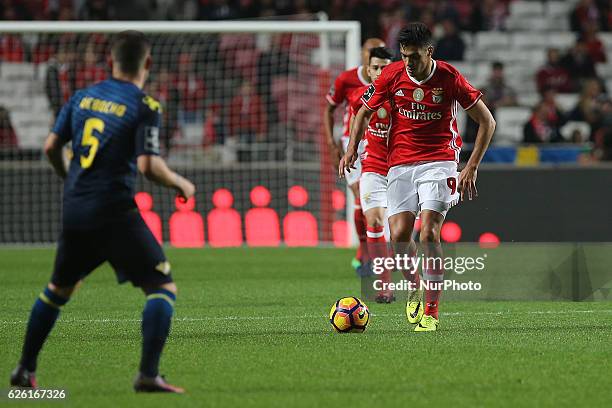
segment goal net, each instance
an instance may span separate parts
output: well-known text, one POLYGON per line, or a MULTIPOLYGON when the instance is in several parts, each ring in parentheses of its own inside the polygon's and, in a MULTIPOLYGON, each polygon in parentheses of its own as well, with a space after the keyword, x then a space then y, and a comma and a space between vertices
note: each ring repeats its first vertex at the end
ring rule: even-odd
POLYGON ((335 74, 359 63, 359 24, 355 22, 250 22, 154 22, 0 23, 0 152, 0 243, 48 243, 56 240, 60 229, 62 185, 42 155, 42 144, 60 108, 76 90, 104 79, 109 76, 108 51, 113 34, 126 29, 135 29, 145 32, 152 42, 153 68, 144 90, 163 105, 163 123, 160 135, 162 155, 170 165, 194 181, 198 190, 194 201, 185 205, 176 204, 173 191, 156 186, 140 177, 137 188, 139 209, 161 241, 177 246, 290 245, 347 244, 350 229, 346 223, 345 186, 337 181, 323 137, 322 118, 326 93, 335 74))

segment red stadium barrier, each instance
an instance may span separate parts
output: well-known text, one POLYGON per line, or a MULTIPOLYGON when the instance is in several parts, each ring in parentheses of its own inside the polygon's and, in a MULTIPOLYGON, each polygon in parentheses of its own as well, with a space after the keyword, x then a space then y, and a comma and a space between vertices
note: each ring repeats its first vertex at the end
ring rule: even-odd
POLYGON ((242 224, 240 214, 235 209, 231 208, 234 200, 232 193, 228 190, 223 188, 215 191, 212 198, 213 204, 216 207, 207 215, 209 244, 214 247, 226 247, 241 246, 243 242, 242 231, 242 224))
MULTIPOLYGON (((318 228, 316 219, 309 211, 289 211, 283 221, 283 229, 285 242, 287 246, 314 246, 318 245, 318 228)), ((301 186, 292 186, 288 193, 289 204, 294 207, 302 207, 306 205, 308 201, 308 192, 301 186)))
POLYGON ((150 194, 146 192, 140 192, 135 195, 135 201, 139 210, 140 214, 148 227, 151 231, 159 243, 161 244, 163 240, 162 235, 162 224, 161 219, 158 214, 152 211, 153 205, 153 200, 150 194))
POLYGON ((172 246, 179 247, 203 247, 205 242, 204 233, 204 222, 202 216, 198 213, 194 211, 195 205, 195 199, 193 196, 184 203, 178 196, 175 200, 175 205, 178 211, 172 214, 169 221, 170 233, 170 241, 172 246))
POLYGON ((272 208, 265 208, 270 204, 271 196, 269 191, 266 187, 260 186, 255 186, 250 193, 250 200, 255 207, 247 211, 245 218, 245 223, 246 241, 249 246, 279 246, 281 241, 280 234, 280 224, 278 215, 272 208))

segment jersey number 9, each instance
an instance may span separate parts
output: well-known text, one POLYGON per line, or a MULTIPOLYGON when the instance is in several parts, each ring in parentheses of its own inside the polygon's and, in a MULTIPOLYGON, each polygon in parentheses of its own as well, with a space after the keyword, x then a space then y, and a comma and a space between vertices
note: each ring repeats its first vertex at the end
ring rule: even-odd
POLYGON ((104 131, 105 124, 101 119, 95 118, 90 118, 85 121, 82 140, 81 145, 85 147, 90 146, 89 151, 86 155, 80 155, 80 163, 81 167, 85 169, 89 168, 92 164, 98 149, 99 144, 99 140, 94 136, 93 132, 96 131, 100 133, 104 131))

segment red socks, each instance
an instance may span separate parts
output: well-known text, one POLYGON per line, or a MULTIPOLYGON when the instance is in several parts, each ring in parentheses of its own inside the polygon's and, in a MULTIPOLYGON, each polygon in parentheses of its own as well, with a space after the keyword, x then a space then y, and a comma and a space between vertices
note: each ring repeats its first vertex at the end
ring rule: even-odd
MULTIPOLYGON (((381 258, 385 258, 389 256, 389 252, 387 247, 387 243, 384 234, 384 226, 374 227, 367 226, 367 246, 370 258, 370 259, 381 258)), ((382 282, 387 283, 391 282, 391 271, 385 268, 382 274, 380 275, 382 282)))
POLYGON ((357 234, 360 242, 359 247, 357 251, 356 257, 363 263, 367 262, 370 258, 368 251, 367 245, 366 226, 366 222, 365 217, 360 206, 356 205, 354 212, 354 221, 357 234))
POLYGON ((438 305, 443 283, 443 271, 430 270, 424 272, 424 279, 429 280, 429 289, 425 289, 425 309, 424 314, 432 316, 438 319, 438 305))

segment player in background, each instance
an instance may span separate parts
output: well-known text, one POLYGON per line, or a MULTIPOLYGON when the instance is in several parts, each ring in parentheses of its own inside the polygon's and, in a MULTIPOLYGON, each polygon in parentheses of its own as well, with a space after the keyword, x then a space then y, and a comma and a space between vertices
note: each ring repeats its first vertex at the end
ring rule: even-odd
MULTIPOLYGON (((372 117, 363 136, 363 152, 361 156, 361 175, 359 186, 361 206, 367 222, 367 240, 368 252, 371 259, 388 257, 387 244, 384 232, 387 202, 387 140, 390 124, 391 105, 386 101, 372 117)), ((371 80, 375 81, 380 75, 383 69, 392 62, 392 52, 383 46, 370 49, 370 56, 367 68, 371 80)), ((361 98, 369 86, 367 85, 353 90, 349 98, 353 116, 362 106, 361 98)), ((376 295, 376 303, 390 303, 394 301, 393 291, 383 290, 376 295)), ((381 276, 381 280, 388 283, 391 279, 389 270, 385 270, 381 276)), ((345 172, 343 167, 339 165, 339 176, 343 177, 345 172)), ((361 139, 362 135, 355 135, 361 139)))
MULTIPOLYGON (((369 38, 364 43, 361 50, 362 64, 358 67, 342 72, 335 80, 326 98, 328 103, 323 119, 326 140, 332 155, 332 164, 335 170, 347 147, 350 133, 350 114, 351 110, 347 98, 354 89, 371 84, 371 79, 367 71, 367 66, 369 62, 369 49, 376 47, 381 47, 385 45, 381 39, 375 38, 369 38), (343 131, 340 145, 336 142, 333 135, 334 121, 334 112, 337 107, 347 101, 343 122, 343 131)), ((346 174, 346 181, 353 194, 355 206, 353 217, 356 230, 360 243, 355 259, 353 259, 352 266, 359 272, 361 264, 366 262, 369 258, 367 252, 366 223, 359 199, 359 171, 355 171, 346 174)))
MULTIPOLYGON (((457 69, 445 62, 433 60, 432 34, 425 24, 411 23, 401 31, 398 37, 402 61, 390 64, 362 97, 363 106, 356 115, 351 133, 351 139, 342 163, 348 171, 357 160, 357 141, 375 112, 388 101, 392 107, 388 149, 388 162, 389 166, 387 196, 391 238, 396 253, 413 255, 415 245, 411 238, 416 216, 420 211, 421 224, 420 241, 423 245, 426 258, 441 257, 440 232, 445 216, 450 207, 465 198, 470 200, 477 197, 476 183, 477 171, 495 130, 495 122, 490 112, 481 99, 482 93, 470 85, 457 69), (456 114, 459 104, 479 126, 473 152, 461 173, 457 173, 461 141, 457 127, 456 114)), ((406 309, 409 322, 417 324, 414 331, 433 331, 437 329, 440 285, 425 290, 425 309, 423 315, 422 296, 420 289, 410 293, 406 309)), ((444 272, 439 263, 431 262, 430 267, 423 269, 423 278, 431 283, 443 281, 444 272)), ((413 273, 413 283, 419 285, 419 274, 413 273)))
POLYGON ((43 149, 56 172, 64 181, 62 230, 60 235, 53 274, 48 284, 34 304, 28 321, 21 358, 10 379, 11 386, 36 387, 35 373, 38 355, 62 308, 69 300, 75 289, 85 277, 105 261, 110 261, 120 283, 128 280, 144 291, 146 298, 142 319, 142 353, 139 372, 133 385, 136 392, 164 392, 183 393, 183 389, 168 384, 158 373, 160 356, 169 332, 177 290, 172 278, 170 268, 162 249, 140 216, 134 201, 134 186, 138 170, 154 182, 175 189, 184 200, 194 195, 195 187, 191 182, 169 169, 159 153, 160 104, 142 91, 152 63, 150 43, 141 32, 125 31, 117 35, 111 50, 112 77, 75 93, 61 111, 43 149), (73 155, 67 170, 62 157, 62 147, 70 141, 73 155))

